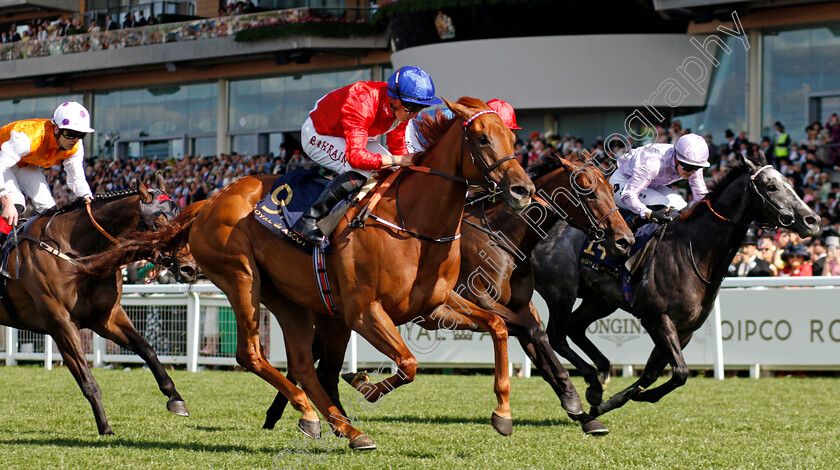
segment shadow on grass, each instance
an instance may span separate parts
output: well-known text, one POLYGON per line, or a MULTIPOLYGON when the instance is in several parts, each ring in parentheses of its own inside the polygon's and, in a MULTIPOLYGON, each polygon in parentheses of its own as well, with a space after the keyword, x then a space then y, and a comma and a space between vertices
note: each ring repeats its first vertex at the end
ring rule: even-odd
POLYGON ((182 450, 200 452, 212 452, 221 453, 236 452, 250 454, 256 452, 270 454, 275 454, 281 451, 294 449, 281 447, 273 448, 264 447, 260 448, 252 448, 243 446, 227 445, 213 445, 200 442, 192 443, 187 443, 152 441, 134 441, 118 437, 102 437, 98 440, 70 438, 53 438, 39 439, 35 438, 21 439, 0 439, 0 445, 51 446, 74 448, 86 447, 84 448, 105 448, 122 447, 143 450, 182 450))
MULTIPOLYGON (((471 418, 448 416, 424 416, 404 414, 376 417, 363 417, 359 419, 359 423, 370 422, 392 422, 397 421, 409 423, 432 424, 490 424, 490 418, 489 414, 486 418, 471 418)), ((571 420, 559 420, 545 419, 541 420, 525 419, 519 420, 514 416, 514 426, 555 427, 553 426, 579 427, 578 423, 571 420)))

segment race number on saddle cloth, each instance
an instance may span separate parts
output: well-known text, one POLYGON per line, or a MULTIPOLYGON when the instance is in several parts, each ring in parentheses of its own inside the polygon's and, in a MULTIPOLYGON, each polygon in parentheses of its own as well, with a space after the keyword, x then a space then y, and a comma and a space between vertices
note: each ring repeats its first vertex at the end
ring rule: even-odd
POLYGON ((622 287, 626 302, 630 303, 632 296, 630 285, 630 276, 639 266, 637 261, 645 251, 648 244, 655 242, 655 237, 664 226, 654 223, 647 223, 634 233, 635 241, 628 255, 620 257, 610 257, 606 255, 606 250, 601 243, 587 236, 579 255, 578 262, 584 268, 599 273, 604 273, 616 279, 621 279, 622 287))
MULTIPOLYGON (((314 170, 296 169, 278 177, 273 184, 271 190, 266 197, 255 205, 254 216, 264 225, 276 234, 283 237, 308 254, 312 254, 312 245, 302 239, 297 235, 289 230, 294 224, 319 196, 330 181, 314 170)), ((330 254, 329 241, 326 237, 322 243, 321 248, 330 254)))
POLYGON ((643 218, 655 222, 662 223, 672 221, 674 216, 667 214, 667 207, 680 211, 688 205, 680 195, 667 186, 682 179, 687 179, 695 201, 699 201, 708 193, 703 176, 703 168, 708 167, 708 146, 703 138, 695 134, 688 134, 679 138, 675 144, 652 144, 636 148, 619 158, 617 169, 610 178, 615 196, 616 206, 627 209, 643 218))

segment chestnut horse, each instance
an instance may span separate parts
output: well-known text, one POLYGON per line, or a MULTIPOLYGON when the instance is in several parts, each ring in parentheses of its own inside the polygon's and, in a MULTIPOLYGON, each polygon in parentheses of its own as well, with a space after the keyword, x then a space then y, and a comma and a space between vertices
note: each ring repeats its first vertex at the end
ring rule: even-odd
MULTIPOLYGON (((318 383, 311 350, 315 322, 344 326, 334 329, 338 342, 346 344, 351 328, 398 365, 397 373, 378 383, 359 384, 367 400, 373 402, 415 378, 417 363, 395 327, 444 306, 447 313, 492 332, 498 373, 494 384, 499 404, 492 414, 493 426, 505 428, 511 420, 507 358, 507 331, 501 318, 461 298, 453 292, 458 276, 460 260, 459 230, 468 185, 477 183, 485 187, 498 187, 512 211, 527 207, 535 188, 513 155, 514 135, 483 101, 464 97, 456 103, 446 102, 456 117, 427 130, 426 140, 433 143, 421 158, 427 172, 400 169, 399 181, 386 190, 372 213, 378 217, 359 230, 348 225, 355 211, 347 212, 330 238, 336 253, 327 256, 328 278, 339 317, 332 320, 316 288, 312 258, 270 231, 252 215, 254 206, 270 191, 274 176, 244 177, 219 190, 195 213, 179 218, 167 229, 133 241, 147 248, 149 255, 160 250, 173 252, 188 241, 192 255, 206 276, 226 294, 237 317, 237 362, 277 388, 302 415, 298 427, 310 437, 320 433, 319 418, 307 399, 308 395, 338 436, 349 437, 351 449, 373 449, 376 443, 353 426, 318 383), (290 373, 300 381, 302 391, 267 362, 259 338, 259 306, 261 302, 276 316, 283 330, 290 373)), ((87 266, 89 271, 100 270, 102 265, 125 262, 126 247, 115 247, 112 253, 87 266)))
POLYGON ((139 181, 137 190, 126 190, 98 195, 87 208, 81 199, 63 208, 50 210, 30 222, 28 233, 18 235, 19 244, 10 252, 7 270, 12 278, 6 280, 4 299, 0 308, 0 324, 50 335, 55 341, 66 365, 92 407, 100 435, 114 434, 105 415, 99 387, 88 366, 79 329, 87 328, 140 355, 149 366, 162 392, 168 397, 167 408, 174 414, 189 416, 184 402, 150 345, 136 330, 120 305, 122 276, 117 268, 98 272, 90 279, 77 285, 68 282, 74 270, 75 258, 93 255, 113 246, 117 239, 139 229, 153 229, 156 223, 174 218, 178 213, 178 208, 165 192, 162 176, 158 175, 158 188, 149 188, 139 181))
MULTIPOLYGON (((540 199, 518 214, 511 214, 502 203, 490 203, 486 196, 468 203, 463 220, 461 246, 461 267, 456 290, 468 300, 499 315, 505 322, 510 335, 516 336, 544 379, 550 384, 561 401, 562 407, 573 420, 580 421, 586 434, 603 434, 608 431, 602 424, 584 412, 578 394, 570 381, 568 372, 562 365, 554 352, 531 300, 535 288, 530 253, 558 221, 563 220, 602 242, 610 256, 626 255, 633 243, 632 233, 617 210, 611 186, 597 167, 588 162, 567 160, 552 155, 528 171, 540 199)), ((341 369, 346 345, 331 344, 336 336, 318 338, 313 351, 320 360, 318 367, 319 378, 337 404, 337 382, 327 374, 341 369), (334 353, 325 356, 324 347, 336 349, 334 353)), ((267 412, 264 428, 272 429, 281 416, 288 400, 279 392, 267 412)), ((474 325, 445 323, 428 315, 414 322, 427 329, 472 329, 474 325)), ((365 374, 347 374, 350 380, 365 380, 365 374)))

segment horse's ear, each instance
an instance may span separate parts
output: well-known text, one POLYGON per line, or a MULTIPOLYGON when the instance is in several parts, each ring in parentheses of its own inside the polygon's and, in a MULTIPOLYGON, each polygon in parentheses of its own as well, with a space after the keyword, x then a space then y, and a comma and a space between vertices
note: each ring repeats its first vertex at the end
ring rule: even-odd
POLYGON ((138 177, 137 182, 138 190, 140 194, 140 198, 143 203, 147 204, 151 202, 155 198, 148 190, 147 186, 138 177))
POLYGON ((455 115, 466 121, 473 115, 472 111, 467 107, 456 102, 450 102, 444 98, 442 98, 443 101, 455 115))
POLYGON ((759 150, 758 149, 757 156, 757 163, 762 166, 767 165, 767 160, 766 156, 763 151, 759 150))
POLYGON ((562 168, 569 171, 573 171, 577 168, 576 167, 571 161, 564 158, 562 156, 556 155, 556 157, 558 160, 562 168))
POLYGON ((749 156, 744 156, 739 153, 740 154, 738 154, 745 164, 748 169, 750 173, 755 173, 756 170, 757 172, 758 167, 752 160, 749 156))
POLYGON ((168 193, 168 192, 165 187, 165 180, 163 176, 161 171, 157 171, 155 175, 156 186, 164 193, 168 193))

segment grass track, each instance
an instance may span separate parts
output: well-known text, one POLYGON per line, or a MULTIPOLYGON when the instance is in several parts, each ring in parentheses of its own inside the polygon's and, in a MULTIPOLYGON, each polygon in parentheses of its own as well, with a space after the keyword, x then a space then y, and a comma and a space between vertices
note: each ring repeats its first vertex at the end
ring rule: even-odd
MULTIPOLYGON (((5 468, 162 468, 173 469, 220 468, 232 469, 275 468, 305 468, 424 468, 499 469, 540 468, 621 469, 764 468, 840 469, 840 379, 820 378, 725 379, 690 378, 686 386, 655 404, 631 403, 602 417, 612 433, 604 438, 587 437, 560 411, 556 397, 541 378, 513 378, 511 398, 515 423, 514 434, 507 438, 495 434, 488 422, 495 403, 490 376, 419 376, 417 381, 387 396, 379 406, 358 410, 358 427, 378 442, 379 450, 361 453, 349 451, 344 438, 336 448, 326 450, 311 442, 306 443, 296 428, 297 413, 291 409, 272 432, 261 430, 264 414, 274 395, 273 389, 249 372, 170 372, 193 415, 187 419, 170 414, 149 370, 95 370, 114 437, 98 437, 91 410, 68 371, 61 367, 51 371, 28 367, 0 367, 0 467, 5 468)), ((610 392, 630 384, 630 379, 613 378, 610 392)), ((350 388, 342 385, 342 397, 351 397, 350 388)), ((582 390, 582 381, 575 377, 575 385, 582 390)))

